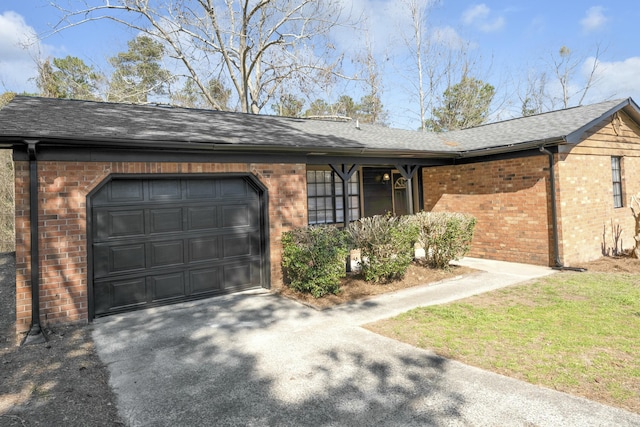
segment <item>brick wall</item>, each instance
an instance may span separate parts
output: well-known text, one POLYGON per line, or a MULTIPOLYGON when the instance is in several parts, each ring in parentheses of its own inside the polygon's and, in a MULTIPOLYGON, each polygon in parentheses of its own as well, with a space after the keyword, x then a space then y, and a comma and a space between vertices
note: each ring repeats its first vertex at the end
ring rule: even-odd
MULTIPOLYGON (((40 311, 42 324, 88 322, 87 289, 86 195, 111 173, 161 174, 178 174, 248 172, 253 174, 267 187, 269 194, 269 212, 271 271, 271 282, 273 287, 282 286, 281 257, 281 235, 283 231, 307 225, 306 202, 306 170, 303 164, 255 164, 251 163, 223 164, 200 163, 84 162, 44 162, 38 162, 39 186, 39 201, 40 311)), ((18 333, 27 332, 31 321, 29 187, 29 162, 15 162, 16 202, 16 329, 18 333)))
POLYGON ((548 192, 548 156, 543 155, 518 159, 500 160, 464 165, 423 168, 424 198, 424 210, 464 212, 475 216, 478 220, 469 256, 509 261, 549 265, 552 259, 552 247, 548 192))
MULTIPOLYGON (((608 250, 609 254, 614 246, 612 238, 612 229, 619 225, 623 232, 622 236, 624 246, 628 248, 632 244, 633 220, 627 202, 623 208, 614 208, 611 172, 611 156, 564 154, 558 166, 560 178, 559 193, 561 198, 559 221, 561 225, 563 248, 563 261, 565 265, 573 265, 593 260, 602 257, 608 250)), ((628 174, 630 168, 637 159, 623 158, 623 170, 628 174)), ((636 185, 636 193, 640 188, 636 185)), ((636 170, 638 165, 633 165, 636 170)))
POLYGON ((565 265, 575 265, 599 258, 607 253, 611 254, 614 246, 613 231, 618 225, 622 231, 620 238, 624 250, 633 247, 634 222, 629 206, 629 200, 631 196, 640 192, 640 128, 627 116, 621 112, 614 116, 612 120, 591 131, 585 140, 561 154, 558 166, 558 191, 561 202, 559 209, 559 221, 561 225, 563 248, 563 261, 565 265), (614 209, 611 164, 611 156, 621 156, 622 162, 623 207, 614 209))
MULTIPOLYGON (((467 212, 477 217, 478 221, 470 255, 495 259, 547 265, 553 265, 554 261, 548 177, 548 157, 544 155, 519 159, 494 161, 465 165, 428 168, 423 169, 425 210, 467 212)), ((558 205, 559 258, 564 266, 578 265, 612 253, 614 230, 619 226, 622 250, 633 247, 634 221, 629 208, 630 197, 640 192, 640 127, 623 112, 618 112, 610 119, 591 129, 579 144, 559 147, 561 152, 554 157, 556 162, 556 194, 558 205), (611 156, 622 157, 623 208, 614 208, 613 201, 611 156)))

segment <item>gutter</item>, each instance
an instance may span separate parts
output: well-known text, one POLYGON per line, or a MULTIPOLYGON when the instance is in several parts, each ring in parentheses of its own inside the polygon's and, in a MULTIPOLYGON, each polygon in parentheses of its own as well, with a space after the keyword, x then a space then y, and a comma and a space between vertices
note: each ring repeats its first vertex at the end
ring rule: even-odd
MULTIPOLYGON (((103 139, 84 138, 80 140, 68 140, 60 138, 47 138, 38 138, 41 154, 44 149, 49 147, 64 148, 76 148, 101 149, 106 148, 130 150, 136 148, 142 150, 150 150, 158 152, 168 152, 185 150, 200 153, 233 154, 254 154, 258 153, 285 154, 289 153, 316 157, 333 156, 364 156, 385 158, 394 157, 419 160, 442 159, 453 159, 460 156, 455 152, 428 151, 412 149, 398 149, 360 146, 353 146, 293 145, 274 145, 244 144, 221 141, 167 141, 145 140, 103 139)), ((3 144, 4 137, 0 136, 0 144, 3 144)), ((5 139, 12 142, 14 137, 5 139)))
POLYGON ((30 226, 31 264, 30 268, 31 272, 31 295, 32 323, 29 331, 25 339, 24 344, 31 344, 40 343, 46 341, 40 324, 39 279, 39 238, 38 215, 39 208, 38 199, 38 181, 37 164, 36 147, 39 141, 35 140, 26 140, 29 157, 29 192, 30 226))
POLYGON ((541 152, 548 155, 549 161, 550 188, 551 198, 551 204, 552 226, 554 250, 554 261, 555 265, 551 268, 558 270, 567 270, 583 272, 587 270, 583 268, 570 267, 564 266, 559 256, 559 233, 558 228, 557 205, 556 189, 555 170, 554 156, 552 152, 546 149, 544 145, 539 146, 540 153, 541 152))

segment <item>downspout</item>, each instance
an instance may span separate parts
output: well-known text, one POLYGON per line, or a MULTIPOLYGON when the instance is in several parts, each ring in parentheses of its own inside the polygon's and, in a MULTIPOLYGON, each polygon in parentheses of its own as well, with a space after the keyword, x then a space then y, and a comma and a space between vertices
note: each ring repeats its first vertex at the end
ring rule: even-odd
POLYGON ((32 310, 32 324, 26 341, 35 342, 37 336, 42 336, 42 331, 40 323, 39 282, 39 242, 38 213, 39 209, 38 198, 38 180, 36 150, 36 146, 39 141, 26 141, 28 146, 30 186, 29 191, 30 200, 29 204, 30 214, 30 234, 31 256, 31 278, 32 310))
POLYGON ((587 271, 582 268, 568 267, 564 266, 559 255, 559 233, 558 228, 557 205, 556 189, 555 170, 555 165, 552 151, 547 150, 544 146, 540 146, 539 149, 542 153, 547 154, 549 159, 549 166, 551 201, 552 228, 554 251, 554 269, 560 270, 587 271))

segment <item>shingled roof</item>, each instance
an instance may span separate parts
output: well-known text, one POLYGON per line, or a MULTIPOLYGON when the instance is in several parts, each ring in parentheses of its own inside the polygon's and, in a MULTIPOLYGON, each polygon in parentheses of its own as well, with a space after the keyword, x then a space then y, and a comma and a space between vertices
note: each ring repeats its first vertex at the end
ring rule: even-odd
POLYGON ((375 125, 359 124, 355 121, 339 122, 158 106, 122 104, 17 96, 0 113, 0 142, 8 143, 31 139, 91 145, 101 144, 147 147, 202 148, 203 144, 236 149, 313 151, 372 152, 451 157, 471 156, 526 149, 544 144, 549 145, 579 142, 586 131, 622 109, 640 123, 640 110, 631 98, 610 101, 493 123, 473 128, 442 133, 435 133, 393 129, 375 125))

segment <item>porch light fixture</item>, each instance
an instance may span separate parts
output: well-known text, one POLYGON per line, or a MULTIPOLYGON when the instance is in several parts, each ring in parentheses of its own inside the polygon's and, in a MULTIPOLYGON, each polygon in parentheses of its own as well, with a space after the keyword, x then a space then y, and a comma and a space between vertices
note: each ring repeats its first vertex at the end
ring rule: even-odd
POLYGON ((382 177, 382 181, 386 183, 386 182, 390 181, 390 175, 388 173, 384 173, 382 177))

